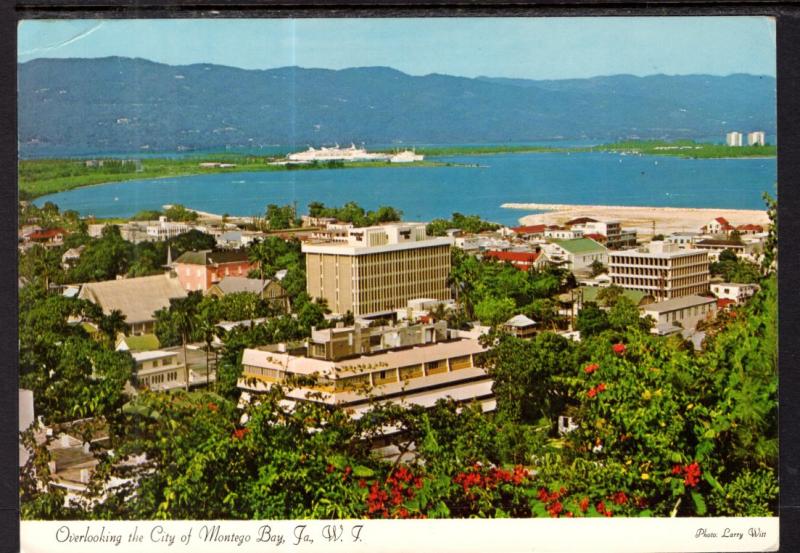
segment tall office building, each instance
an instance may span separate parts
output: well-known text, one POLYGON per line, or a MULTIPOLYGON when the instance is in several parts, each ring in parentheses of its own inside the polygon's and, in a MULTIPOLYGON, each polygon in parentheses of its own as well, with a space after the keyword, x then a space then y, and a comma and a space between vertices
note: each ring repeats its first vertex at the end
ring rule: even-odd
POLYGON ((450 299, 451 295, 447 282, 451 267, 451 251, 453 239, 449 237, 428 237, 425 223, 398 223, 371 227, 347 229, 347 235, 334 241, 311 242, 303 245, 302 250, 306 255, 307 291, 311 297, 324 298, 332 311, 343 314, 350 310, 356 316, 375 315, 392 312, 407 305, 408 300, 422 297, 440 300, 450 299))
POLYGON ((613 284, 627 289, 640 291, 653 296, 658 301, 708 292, 710 280, 708 252, 696 249, 680 249, 677 244, 654 241, 647 247, 631 250, 609 252, 609 272, 613 284))

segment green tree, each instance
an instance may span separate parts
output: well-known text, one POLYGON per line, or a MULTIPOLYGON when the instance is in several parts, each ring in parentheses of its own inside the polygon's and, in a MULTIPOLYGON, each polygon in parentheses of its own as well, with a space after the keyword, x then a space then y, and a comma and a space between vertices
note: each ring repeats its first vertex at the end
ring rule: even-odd
POLYGON ((216 241, 214 237, 208 234, 202 232, 196 229, 192 229, 179 235, 168 241, 168 243, 171 248, 173 260, 185 252, 190 251, 212 250, 216 245, 216 241))
POLYGON ((176 204, 171 206, 164 211, 164 215, 171 221, 188 222, 192 222, 197 220, 198 216, 197 212, 186 209, 182 204, 176 204))
POLYGON ((482 323, 490 326, 495 327, 507 321, 513 314, 516 306, 514 301, 509 298, 501 298, 487 297, 479 302, 475 307, 475 314, 482 323))
POLYGON ((579 311, 576 322, 576 329, 580 331, 582 336, 589 336, 598 334, 610 328, 610 325, 607 314, 594 302, 584 302, 581 310, 579 311))
POLYGON ((265 216, 268 221, 269 229, 274 230, 287 229, 295 226, 295 216, 294 209, 291 205, 279 206, 275 204, 269 204, 266 209, 265 216))
POLYGON ((595 260, 590 264, 591 273, 591 277, 595 277, 607 272, 607 268, 603 265, 601 261, 595 260))
POLYGON ((125 275, 128 271, 133 254, 133 245, 122 238, 119 227, 115 225, 106 225, 103 229, 100 239, 88 244, 82 253, 76 265, 69 273, 69 279, 73 282, 80 282, 112 280, 118 275, 125 275))

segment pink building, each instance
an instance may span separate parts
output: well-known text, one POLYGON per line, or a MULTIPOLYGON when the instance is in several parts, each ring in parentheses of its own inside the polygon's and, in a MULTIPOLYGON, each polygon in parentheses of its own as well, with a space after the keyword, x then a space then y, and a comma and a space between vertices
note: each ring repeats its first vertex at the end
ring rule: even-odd
POLYGON ((225 276, 241 276, 246 277, 250 269, 256 267, 248 259, 247 252, 235 250, 229 251, 218 251, 204 250, 183 253, 174 263, 173 267, 184 290, 189 291, 206 291, 213 285, 220 282, 225 276))

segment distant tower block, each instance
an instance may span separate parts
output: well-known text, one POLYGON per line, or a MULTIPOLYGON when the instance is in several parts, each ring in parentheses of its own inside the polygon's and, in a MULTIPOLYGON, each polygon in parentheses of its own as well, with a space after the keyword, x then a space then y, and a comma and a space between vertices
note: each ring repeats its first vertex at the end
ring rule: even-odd
POLYGON ((739 132, 734 131, 727 133, 726 138, 726 144, 729 146, 742 146, 743 140, 743 135, 739 132))
POLYGON ((748 133, 747 138, 747 144, 750 146, 756 145, 761 146, 765 146, 765 134, 762 130, 748 133))

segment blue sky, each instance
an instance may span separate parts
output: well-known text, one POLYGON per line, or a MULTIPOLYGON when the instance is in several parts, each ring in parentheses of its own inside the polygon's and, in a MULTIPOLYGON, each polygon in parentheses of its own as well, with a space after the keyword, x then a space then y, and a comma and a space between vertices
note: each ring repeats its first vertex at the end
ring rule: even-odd
POLYGON ((470 77, 481 75, 541 79, 575 78, 626 73, 635 75, 708 73, 721 76, 739 72, 775 76, 775 21, 767 17, 599 18, 510 18, 336 19, 79 20, 64 21, 42 20, 20 22, 18 40, 18 60, 22 62, 41 57, 91 57, 116 56, 139 57, 170 64, 213 63, 252 69, 262 69, 292 65, 334 69, 364 66, 389 66, 413 75, 440 73, 470 77))

